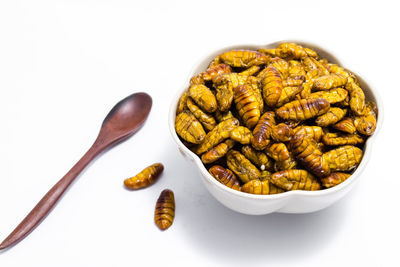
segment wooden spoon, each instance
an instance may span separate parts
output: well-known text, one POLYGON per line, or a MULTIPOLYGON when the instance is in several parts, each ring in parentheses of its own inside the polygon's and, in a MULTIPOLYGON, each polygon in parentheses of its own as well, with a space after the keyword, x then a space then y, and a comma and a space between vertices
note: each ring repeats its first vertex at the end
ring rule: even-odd
POLYGON ((152 99, 147 93, 136 93, 129 96, 117 103, 109 113, 104 120, 97 138, 92 146, 87 152, 72 168, 58 183, 54 185, 25 218, 5 240, 0 245, 0 250, 11 246, 19 241, 29 234, 45 217, 63 194, 69 186, 82 171, 97 155, 106 149, 111 147, 117 143, 126 139, 139 130, 144 123, 150 112, 152 104, 152 99))

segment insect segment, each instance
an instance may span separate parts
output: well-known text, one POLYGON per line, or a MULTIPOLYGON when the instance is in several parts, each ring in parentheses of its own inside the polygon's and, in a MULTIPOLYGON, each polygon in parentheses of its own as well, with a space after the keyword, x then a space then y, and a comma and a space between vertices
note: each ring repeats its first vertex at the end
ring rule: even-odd
POLYGON ((310 49, 302 47, 303 46, 293 43, 281 43, 274 51, 270 51, 272 52, 277 56, 283 58, 289 58, 298 59, 309 56, 310 57, 318 58, 318 54, 314 51, 310 49))
POLYGON ((305 190, 312 191, 321 189, 321 186, 316 178, 310 173, 305 170, 297 169, 289 169, 291 170, 286 170, 274 173, 271 177, 270 181, 278 187, 289 191, 292 190, 305 190))
POLYGON ((285 144, 283 143, 276 143, 269 145, 265 150, 268 156, 272 158, 276 161, 283 161, 289 159, 289 152, 285 144))
POLYGON ((362 150, 357 147, 349 145, 345 145, 347 146, 342 146, 335 149, 329 151, 323 154, 323 158, 327 163, 332 172, 349 171, 356 167, 360 163, 362 156, 362 150))
POLYGON ((305 66, 305 70, 308 72, 312 72, 314 77, 315 74, 319 76, 329 75, 329 71, 317 60, 315 58, 309 57, 304 57, 302 60, 303 65, 305 66))
POLYGON ((340 74, 348 78, 348 82, 353 82, 358 83, 357 79, 355 76, 355 75, 341 67, 336 64, 327 63, 327 69, 328 69, 330 73, 340 74))
POLYGON ((274 141, 279 142, 285 142, 290 141, 290 140, 294 133, 293 129, 286 124, 284 123, 280 123, 272 128, 271 137, 274 141))
POLYGON ((196 106, 194 102, 189 98, 187 100, 187 106, 192 113, 198 120, 200 122, 201 122, 204 128, 209 131, 213 129, 216 125, 217 123, 213 116, 210 115, 201 110, 198 106, 196 106))
POLYGON ((321 139, 323 135, 323 131, 321 127, 317 126, 299 126, 294 129, 294 134, 297 135, 304 135, 304 137, 314 139, 317 143, 320 142, 321 139))
POLYGON ((239 121, 235 118, 230 118, 232 119, 228 119, 221 122, 209 132, 207 134, 204 138, 204 140, 198 147, 194 149, 194 152, 199 155, 207 151, 220 143, 226 139, 230 137, 230 132, 239 125, 239 121))
POLYGON ((346 109, 343 109, 335 107, 331 107, 326 113, 317 117, 315 121, 318 126, 325 127, 334 124, 339 121, 346 115, 347 111, 346 109))
POLYGON ((303 84, 304 81, 305 83, 305 76, 301 75, 297 75, 299 76, 290 76, 285 80, 282 83, 283 87, 297 87, 303 84))
POLYGON ((270 62, 270 64, 269 66, 273 67, 278 71, 282 78, 282 79, 286 79, 288 77, 289 71, 289 65, 287 61, 278 57, 274 57, 270 62))
POLYGON ((154 220, 156 224, 160 230, 165 230, 169 228, 172 224, 174 219, 175 213, 175 202, 174 195, 173 191, 169 190, 170 189, 166 189, 161 192, 161 193, 156 203, 154 218, 154 220))
POLYGON ((233 67, 249 67, 257 65, 267 64, 269 60, 268 56, 262 53, 254 51, 246 50, 232 50, 234 51, 230 51, 223 53, 220 57, 220 58, 224 63, 229 65, 233 67))
POLYGON ((234 99, 236 106, 237 111, 247 127, 251 129, 256 125, 260 117, 260 111, 259 104, 257 99, 254 95, 251 88, 245 85, 241 85, 234 88, 234 99))
POLYGON ((295 99, 296 95, 302 91, 304 87, 300 86, 294 86, 292 87, 285 87, 283 88, 280 96, 276 104, 276 107, 279 107, 295 99))
POLYGON ((332 73, 332 74, 322 76, 315 79, 313 84, 313 88, 317 90, 328 90, 333 88, 342 86, 346 85, 347 81, 347 77, 343 75, 339 74, 336 74, 332 73))
POLYGON ((276 68, 270 66, 266 68, 264 79, 263 77, 262 82, 263 100, 264 98, 265 104, 270 107, 274 107, 277 103, 279 99, 283 89, 282 80, 282 78, 280 74, 276 68))
POLYGON ((330 173, 332 174, 328 176, 321 179, 321 181, 322 185, 326 188, 330 188, 339 184, 343 182, 348 179, 351 175, 351 174, 339 172, 334 172, 336 173, 330 173))
POLYGON ((302 76, 304 77, 306 73, 304 69, 304 67, 302 63, 296 60, 291 60, 287 63, 289 63, 289 70, 288 68, 289 77, 297 77, 302 76))
POLYGON ((245 85, 252 89, 252 91, 255 97, 256 97, 259 104, 259 108, 261 112, 264 110, 264 102, 260 86, 259 81, 256 77, 252 76, 249 76, 246 81, 245 85))
POLYGON ((265 170, 261 172, 261 176, 259 178, 260 181, 265 181, 270 180, 270 179, 272 175, 272 173, 266 170, 265 170))
POLYGON ((216 76, 223 73, 231 73, 231 67, 225 64, 218 64, 218 65, 211 67, 209 67, 206 71, 201 73, 202 77, 202 79, 206 81, 210 81, 216 76))
POLYGON ((325 133, 323 137, 322 138, 323 143, 327 145, 333 146, 348 145, 355 145, 364 143, 364 141, 362 137, 357 134, 337 133, 325 133))
POLYGON ((296 134, 292 139, 290 143, 290 148, 292 152, 298 161, 308 170, 315 175, 319 177, 324 177, 330 174, 330 169, 328 164, 323 157, 323 153, 319 149, 316 141, 311 138, 307 138, 303 135, 296 134))
POLYGON ((281 161, 275 161, 274 166, 274 170, 277 171, 287 170, 292 169, 296 169, 297 165, 297 162, 293 156, 291 152, 289 152, 289 158, 285 160, 281 161))
POLYGON ((246 144, 250 144, 252 137, 252 132, 246 127, 242 126, 238 126, 230 132, 230 138, 233 140, 245 145, 246 144))
POLYGON ((246 145, 241 148, 241 151, 246 158, 248 159, 259 168, 263 171, 266 170, 273 170, 273 162, 268 157, 265 153, 256 150, 250 146, 246 145))
POLYGON ((221 122, 228 119, 234 118, 234 117, 231 111, 224 112, 220 112, 218 109, 215 113, 215 117, 219 123, 220 122, 221 122))
POLYGON ((189 92, 185 91, 180 98, 178 102, 176 113, 177 114, 181 113, 182 112, 187 109, 187 105, 186 105, 188 97, 188 93, 189 92))
POLYGON ((303 89, 302 90, 300 93, 300 99, 305 99, 309 98, 310 94, 311 96, 311 91, 313 84, 313 80, 305 80, 307 81, 303 83, 302 86, 303 89))
POLYGON ((333 89, 332 89, 324 91, 318 91, 310 94, 307 98, 313 99, 322 98, 326 99, 330 104, 338 103, 344 101, 348 95, 348 91, 342 88, 335 88, 333 89))
POLYGON ((216 161, 226 155, 229 150, 234 146, 235 142, 235 141, 229 139, 217 145, 205 153, 203 154, 201 158, 203 163, 208 164, 216 161))
POLYGON ((207 112, 212 113, 216 111, 217 107, 217 103, 216 99, 214 95, 209 88, 201 84, 197 84, 195 85, 191 85, 189 88, 189 95, 200 108, 207 112))
POLYGON ((270 142, 270 136, 272 132, 273 127, 275 127, 275 113, 273 112, 265 112, 260 118, 258 122, 253 131, 253 137, 251 141, 251 143, 254 148, 258 150, 262 150, 266 148, 270 142))
POLYGON ((260 66, 253 66, 239 73, 241 75, 247 76, 251 76, 258 72, 261 69, 260 66))
POLYGON ((357 115, 362 115, 364 114, 365 102, 365 96, 363 91, 356 83, 352 82, 346 84, 346 88, 349 92, 350 96, 350 107, 353 112, 357 115))
POLYGON ((364 135, 372 135, 376 129, 376 122, 377 124, 376 117, 376 109, 375 105, 371 102, 368 102, 364 111, 364 115, 362 116, 356 116, 354 120, 354 124, 358 132, 364 135))
POLYGON ((175 121, 175 128, 178 135, 186 141, 194 144, 198 144, 202 143, 206 135, 202 125, 201 124, 190 111, 182 111, 184 112, 178 114, 175 121))
POLYGON ((127 188, 132 189, 139 189, 144 188, 155 183, 158 178, 163 171, 164 170, 164 166, 160 163, 155 163, 142 170, 141 172, 134 176, 130 178, 124 180, 124 184, 127 188))
POLYGON ((354 126, 354 121, 353 119, 349 117, 345 117, 340 121, 333 125, 333 128, 338 130, 344 132, 351 134, 354 134, 356 131, 355 124, 354 126))
POLYGON ((322 98, 317 99, 307 99, 295 100, 284 105, 276 110, 276 114, 283 119, 288 120, 306 120, 313 117, 321 115, 325 113, 329 110, 330 106, 329 102, 322 98))
POLYGON ((218 165, 214 165, 209 169, 209 173, 218 181, 226 186, 235 190, 240 190, 241 187, 239 181, 236 177, 234 173, 230 170, 218 165))
POLYGON ((230 73, 228 74, 221 74, 216 76, 212 79, 214 87, 216 88, 216 100, 218 104, 218 109, 222 112, 228 111, 231 106, 233 99, 233 89, 240 85, 246 84, 247 76, 240 75, 236 73, 230 73))
POLYGON ((261 181, 257 179, 250 181, 246 183, 241 187, 241 191, 247 193, 261 195, 267 195, 280 193, 284 192, 284 190, 278 187, 277 187, 268 180, 261 181))
POLYGON ((257 167, 252 164, 246 157, 239 152, 235 150, 230 150, 227 155, 227 164, 229 169, 233 171, 242 182, 245 183, 251 180, 259 178, 261 174, 257 167))

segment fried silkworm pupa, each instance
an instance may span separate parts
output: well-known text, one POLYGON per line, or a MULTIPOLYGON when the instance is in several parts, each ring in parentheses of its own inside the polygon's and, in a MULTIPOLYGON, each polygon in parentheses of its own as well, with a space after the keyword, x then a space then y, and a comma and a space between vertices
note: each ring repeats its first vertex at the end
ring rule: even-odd
POLYGON ((239 191, 241 187, 239 181, 236 177, 234 173, 230 170, 218 165, 214 165, 209 169, 209 173, 218 181, 228 187, 239 191))
POLYGON ((198 144, 202 143, 206 135, 202 125, 201 124, 190 111, 182 111, 184 112, 178 114, 175 121, 175 128, 178 135, 186 141, 194 144, 198 144))
POLYGON ((185 110, 187 109, 187 100, 189 96, 188 95, 188 91, 185 91, 180 98, 178 102, 176 113, 177 114, 181 113, 185 110))
POLYGON ((317 99, 307 99, 295 100, 284 105, 276 110, 276 114, 280 117, 285 120, 306 120, 316 116, 322 115, 328 111, 330 107, 330 105, 328 101, 322 98, 317 99))
POLYGON ((314 51, 308 48, 305 48, 300 45, 293 43, 283 43, 278 46, 277 47, 274 52, 276 56, 283 58, 287 58, 289 57, 294 59, 298 59, 309 56, 310 57, 318 58, 318 54, 314 51))
POLYGON ((334 124, 339 121, 346 115, 347 111, 346 109, 343 109, 335 107, 331 107, 326 113, 317 117, 315 121, 318 126, 325 127, 334 124))
POLYGON ((337 133, 325 133, 323 137, 322 138, 323 143, 327 145, 333 146, 348 145, 355 145, 359 144, 364 143, 364 139, 360 136, 357 134, 337 133))
POLYGON ((271 137, 274 141, 279 142, 285 142, 290 141, 290 140, 294 133, 293 129, 286 124, 284 123, 280 123, 274 127, 273 128, 271 133, 271 137))
POLYGON ((300 86, 294 86, 292 87, 284 87, 282 90, 281 94, 277 103, 276 102, 276 107, 280 107, 285 104, 295 99, 296 95, 302 91, 304 87, 300 86))
POLYGON ((310 173, 305 170, 297 169, 289 169, 291 170, 286 170, 274 173, 271 177, 270 181, 278 187, 289 191, 292 190, 306 190, 311 191, 320 190, 321 186, 316 178, 310 173))
POLYGON ((339 184, 343 182, 348 179, 351 175, 352 174, 337 172, 333 173, 327 177, 322 178, 321 181, 322 185, 326 188, 330 188, 339 184))
POLYGON ((234 146, 235 142, 232 140, 229 139, 217 145, 216 146, 205 153, 203 154, 201 158, 203 163, 208 164, 216 161, 226 155, 229 150, 234 146))
POLYGON ((218 109, 222 112, 228 111, 231 106, 233 99, 233 89, 238 86, 245 84, 246 80, 247 80, 247 76, 240 75, 236 73, 230 73, 228 74, 221 74, 216 76, 212 79, 214 87, 216 88, 216 100, 218 104, 218 109))
POLYGON ((216 111, 217 107, 217 103, 216 99, 214 95, 209 88, 204 85, 200 84, 194 84, 196 85, 191 85, 189 88, 189 95, 200 108, 209 113, 212 113, 216 111))
POLYGON ((311 91, 313 84, 313 80, 305 80, 307 81, 303 83, 302 86, 303 89, 302 90, 300 93, 300 97, 301 99, 305 99, 309 98, 310 94, 311 96, 311 91))
POLYGON ((175 213, 175 202, 174 195, 173 191, 169 190, 170 189, 166 189, 161 192, 161 193, 156 203, 154 218, 155 223, 158 227, 161 230, 165 230, 169 228, 172 224, 174 219, 175 213))
POLYGON ((317 90, 326 90, 331 89, 336 87, 340 87, 346 85, 347 81, 347 77, 343 75, 339 74, 335 74, 333 73, 331 74, 322 76, 315 79, 313 84, 313 88, 317 90))
POLYGON ((230 132, 230 138, 233 140, 245 145, 246 144, 250 144, 252 136, 252 132, 246 127, 242 126, 238 126, 230 132))
POLYGON ((261 181, 257 179, 250 181, 246 183, 241 187, 241 191, 247 193, 261 195, 267 195, 280 193, 284 192, 284 190, 278 187, 277 187, 268 180, 261 181))
POLYGON ((319 149, 317 143, 314 139, 308 138, 303 135, 296 134, 290 142, 290 149, 298 161, 302 165, 308 170, 315 175, 319 177, 324 177, 330 175, 330 169, 328 164, 323 157, 323 153, 319 149))
POLYGON ((234 88, 234 99, 236 106, 236 108, 240 116, 247 127, 251 129, 256 125, 260 117, 260 112, 259 103, 257 99, 254 95, 252 89, 245 85, 241 85, 234 88))
POLYGON ((217 145, 226 139, 230 137, 230 132, 239 125, 239 121, 235 118, 230 118, 232 119, 228 119, 221 122, 209 132, 207 134, 204 138, 204 141, 196 148, 195 148, 194 152, 199 155, 209 150, 217 145))
POLYGON ((241 75, 247 76, 251 76, 258 72, 261 69, 260 66, 253 66, 239 73, 241 75))
POLYGON ((139 189, 147 187, 152 184, 155 183, 158 178, 162 172, 164 168, 164 166, 160 163, 156 163, 149 166, 144 169, 139 173, 136 175, 130 178, 124 180, 124 184, 127 188, 132 189, 139 189))
POLYGON ((299 76, 290 76, 285 80, 282 83, 284 88, 285 87, 297 87, 303 84, 304 81, 305 83, 305 76, 301 75, 297 75, 299 76))
POLYGON ((357 115, 363 115, 365 106, 365 96, 363 91, 355 82, 351 82, 346 84, 346 88, 349 92, 350 96, 350 107, 353 112, 357 115))
POLYGON ((311 138, 315 140, 317 143, 320 142, 321 139, 323 135, 323 131, 321 127, 317 126, 299 126, 294 129, 294 134, 297 135, 303 135, 307 138, 311 138))
POLYGON ((354 134, 356 131, 355 124, 354 126, 354 121, 353 119, 349 117, 345 117, 340 121, 333 125, 333 128, 338 130, 344 132, 351 134, 354 134))
POLYGON ((262 150, 266 148, 270 142, 270 136, 272 132, 273 127, 275 127, 275 113, 273 112, 265 112, 260 118, 256 126, 253 131, 253 138, 251 139, 251 143, 254 148, 258 150, 262 150))
POLYGON ((263 79, 262 80, 262 86, 263 98, 265 102, 265 104, 269 106, 270 107, 274 107, 277 103, 281 95, 283 88, 281 75, 275 67, 270 66, 265 69, 265 75, 263 79))
POLYGON ((362 156, 362 150, 357 147, 349 145, 345 145, 347 146, 342 146, 335 149, 329 151, 323 154, 323 157, 329 166, 332 172, 349 171, 358 166, 361 160, 362 156))
POLYGON ((189 98, 187 100, 187 106, 192 113, 198 120, 200 122, 201 122, 204 128, 209 131, 213 129, 216 125, 217 123, 213 116, 210 115, 201 110, 198 106, 196 106, 194 102, 189 98))
POLYGON ((234 118, 234 117, 231 111, 223 112, 222 112, 218 110, 215 112, 215 116, 218 122, 221 122, 228 119, 234 118))
POLYGON ((286 79, 288 76, 289 69, 289 65, 287 61, 278 57, 274 57, 276 58, 271 59, 269 67, 270 66, 271 66, 275 68, 280 74, 282 78, 282 79, 286 79))
POLYGON ((354 124, 358 132, 364 135, 372 135, 376 129, 376 122, 377 124, 376 117, 376 107, 372 102, 368 102, 365 108, 363 116, 356 116, 354 120, 354 124))
POLYGON ((315 58, 309 57, 304 57, 303 59, 302 57, 302 62, 305 67, 305 70, 308 72, 314 72, 316 71, 318 76, 320 76, 329 75, 329 71, 317 60, 315 58))
POLYGON ((257 65, 256 66, 264 64, 267 64, 269 60, 269 57, 262 53, 256 51, 246 50, 233 50, 223 53, 220 57, 220 58, 224 63, 229 65, 233 67, 244 67, 246 68, 257 65))
POLYGON ((217 65, 210 67, 204 72, 198 74, 192 77, 190 81, 191 84, 203 84, 206 82, 204 81, 208 81, 212 80, 212 78, 222 73, 231 73, 231 67, 225 64, 217 64, 217 65))
POLYGON ((246 145, 241 148, 241 151, 245 157, 251 161, 254 164, 263 171, 266 170, 272 170, 273 164, 272 162, 265 153, 256 150, 250 146, 246 145))
POLYGON ((336 88, 332 89, 324 91, 318 91, 310 94, 307 98, 315 99, 319 98, 323 98, 327 100, 330 104, 338 103, 344 101, 348 95, 348 91, 342 88, 336 88))
POLYGON ((297 161, 294 158, 292 154, 292 153, 289 152, 289 158, 285 160, 281 161, 275 161, 274 166, 274 170, 276 171, 280 171, 292 169, 296 169, 297 165, 297 161))
POLYGON ((239 152, 235 150, 230 150, 227 155, 227 164, 229 169, 233 171, 242 182, 245 183, 251 180, 259 178, 261 175, 260 171, 243 155, 239 152))
POLYGON ((289 77, 305 77, 306 71, 305 73, 304 67, 302 63, 296 60, 291 60, 287 63, 289 63, 289 67, 288 71, 289 73, 289 77))
POLYGON ((255 97, 256 97, 259 104, 259 108, 261 112, 264 110, 264 102, 258 78, 257 78, 253 76, 249 76, 246 81, 245 85, 252 89, 252 91, 255 97))
POLYGON ((330 73, 340 74, 347 77, 348 78, 348 82, 354 82, 358 84, 358 82, 355 76, 355 75, 341 67, 336 64, 332 64, 330 63, 328 64, 327 65, 327 69, 328 69, 330 73))
POLYGON ((288 159, 289 157, 289 152, 285 144, 283 143, 275 143, 268 146, 265 151, 266 151, 267 155, 277 161, 283 161, 288 159))

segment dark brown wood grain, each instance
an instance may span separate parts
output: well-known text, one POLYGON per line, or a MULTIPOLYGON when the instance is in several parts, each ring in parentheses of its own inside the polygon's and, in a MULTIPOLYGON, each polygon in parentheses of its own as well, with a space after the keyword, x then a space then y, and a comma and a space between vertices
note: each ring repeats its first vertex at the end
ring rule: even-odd
POLYGON ((117 143, 126 139, 138 131, 145 121, 151 109, 152 103, 151 97, 145 93, 136 93, 129 96, 117 103, 109 113, 104 120, 97 138, 92 146, 87 152, 72 168, 60 181, 53 186, 25 218, 5 240, 0 245, 0 250, 12 246, 26 236, 42 221, 55 205, 59 199, 70 185, 88 164, 99 154, 117 143))

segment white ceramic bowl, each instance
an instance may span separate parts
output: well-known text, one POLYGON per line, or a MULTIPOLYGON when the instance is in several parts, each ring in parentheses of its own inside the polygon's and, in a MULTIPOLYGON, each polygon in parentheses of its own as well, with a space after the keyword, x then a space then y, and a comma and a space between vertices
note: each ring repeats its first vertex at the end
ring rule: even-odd
POLYGON ((260 215, 274 212, 289 213, 307 213, 317 211, 326 208, 346 195, 359 179, 369 160, 373 143, 382 125, 383 110, 381 101, 376 91, 366 82, 364 78, 348 66, 335 58, 331 53, 320 47, 310 43, 294 40, 289 41, 280 41, 264 45, 239 45, 228 47, 212 52, 198 63, 190 73, 188 79, 173 99, 170 107, 169 118, 169 126, 172 137, 182 154, 200 173, 204 184, 212 195, 225 206, 235 211, 246 214, 255 215, 260 215), (188 88, 190 79, 192 76, 205 70, 212 59, 223 52, 235 49, 247 49, 256 50, 260 48, 273 48, 283 42, 294 42, 313 49, 322 57, 326 58, 331 62, 336 63, 352 71, 357 77, 365 93, 367 100, 375 102, 378 108, 377 128, 374 134, 366 141, 363 158, 357 169, 354 172, 346 181, 332 188, 318 191, 306 191, 296 190, 273 195, 257 195, 240 192, 232 189, 220 183, 211 176, 197 155, 190 151, 180 140, 175 131, 175 121, 177 104, 180 97, 184 91, 188 88))

